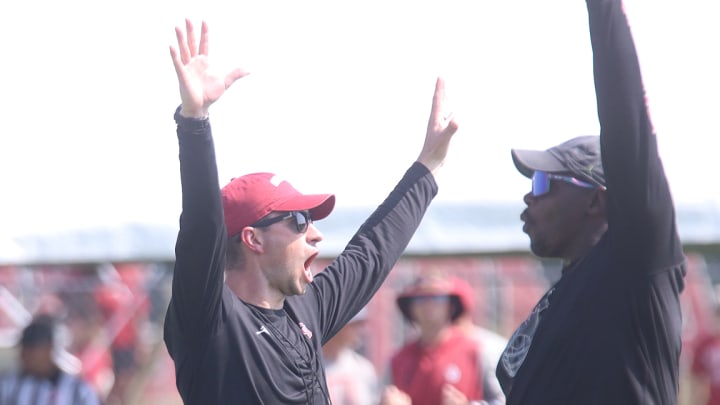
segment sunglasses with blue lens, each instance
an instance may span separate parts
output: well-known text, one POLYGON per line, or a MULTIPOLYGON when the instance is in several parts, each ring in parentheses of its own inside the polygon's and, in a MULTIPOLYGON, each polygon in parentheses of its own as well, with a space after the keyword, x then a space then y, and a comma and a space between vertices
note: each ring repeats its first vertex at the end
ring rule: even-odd
POLYGON ((279 216, 261 219, 251 226, 258 228, 267 227, 276 223, 289 219, 294 219, 295 225, 297 232, 302 234, 306 232, 310 223, 312 223, 312 219, 310 213, 307 211, 291 211, 279 216))
POLYGON ((597 188, 598 186, 578 179, 571 176, 561 175, 540 171, 535 171, 532 177, 532 195, 536 197, 543 195, 549 192, 551 183, 552 180, 562 181, 583 188, 597 188))

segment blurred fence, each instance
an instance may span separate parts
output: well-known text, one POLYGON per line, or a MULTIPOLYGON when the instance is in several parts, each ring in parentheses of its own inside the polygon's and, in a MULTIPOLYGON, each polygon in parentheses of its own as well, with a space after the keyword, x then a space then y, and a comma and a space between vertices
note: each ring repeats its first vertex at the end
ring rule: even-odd
MULTIPOLYGON (((181 403, 174 384, 174 368, 162 341, 162 325, 170 291, 172 263, 96 263, 75 265, 9 266, 0 267, 0 369, 15 368, 15 345, 19 332, 34 313, 52 313, 63 321, 65 353, 62 357, 63 367, 79 373, 92 383, 108 404, 139 404, 172 405, 181 403)), ((557 262, 545 262, 523 254, 496 256, 406 256, 400 260, 384 285, 368 306, 369 317, 367 325, 368 338, 364 349, 381 376, 385 373, 389 356, 414 332, 403 321, 395 305, 396 294, 419 274, 441 271, 464 278, 472 285, 475 295, 473 318, 476 323, 507 337, 523 320, 549 285, 560 277, 557 262)), ((720 281, 720 259, 689 253, 690 265, 686 289, 682 297, 684 315, 683 346, 683 371, 687 369, 687 354, 692 352, 693 344, 709 325, 709 316, 715 301, 713 286, 720 281)), ((329 259, 319 259, 315 266, 320 269, 329 263, 329 259)), ((680 391, 685 391, 686 372, 680 391)))

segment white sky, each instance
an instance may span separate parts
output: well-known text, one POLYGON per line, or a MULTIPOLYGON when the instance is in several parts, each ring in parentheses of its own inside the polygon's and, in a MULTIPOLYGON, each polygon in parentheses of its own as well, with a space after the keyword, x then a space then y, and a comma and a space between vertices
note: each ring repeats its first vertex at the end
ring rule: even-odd
MULTIPOLYGON (((530 185, 511 165, 510 147, 547 148, 573 136, 598 132, 585 1, 362 1, 150 1, 132 0, 110 3, 86 0, 42 1, 7 1, 0 3, 0 34, 5 38, 0 103, 4 124, 0 144, 0 229, 7 234, 127 222, 177 223, 180 207, 177 147, 172 114, 180 98, 167 46, 174 42, 173 28, 187 16, 198 24, 204 18, 211 26, 211 54, 221 68, 244 67, 252 74, 236 83, 211 111, 221 182, 251 171, 273 171, 283 175, 304 192, 336 192, 339 205, 378 204, 421 150, 435 76, 444 75, 460 126, 440 180, 439 201, 518 201, 530 185)), ((651 1, 634 0, 626 2, 640 56, 661 152, 677 203, 720 204, 717 176, 720 98, 720 29, 717 0, 651 1)))

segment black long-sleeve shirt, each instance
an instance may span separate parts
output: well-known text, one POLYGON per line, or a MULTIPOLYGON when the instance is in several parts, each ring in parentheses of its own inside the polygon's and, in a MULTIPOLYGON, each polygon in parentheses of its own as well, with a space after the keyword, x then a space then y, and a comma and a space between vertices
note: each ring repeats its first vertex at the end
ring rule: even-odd
POLYGON ((422 164, 414 163, 387 198, 358 230, 345 249, 327 268, 317 274, 304 295, 288 297, 282 310, 271 310, 255 307, 240 300, 223 282, 227 234, 224 223, 210 122, 186 119, 177 115, 182 191, 182 213, 175 252, 176 256, 171 298, 165 322, 164 339, 175 364, 177 388, 186 404, 328 404, 328 397, 320 348, 368 302, 381 285, 406 247, 438 189, 432 175, 422 164))
POLYGON ((587 0, 594 64, 595 84, 600 124, 602 157, 607 186, 608 231, 583 260, 563 270, 561 279, 552 287, 517 331, 502 356, 497 369, 498 377, 508 397, 507 404, 562 405, 575 404, 673 404, 677 403, 681 326, 679 296, 684 286, 685 260, 677 233, 673 203, 658 151, 656 139, 648 113, 639 65, 630 29, 620 0, 587 0))

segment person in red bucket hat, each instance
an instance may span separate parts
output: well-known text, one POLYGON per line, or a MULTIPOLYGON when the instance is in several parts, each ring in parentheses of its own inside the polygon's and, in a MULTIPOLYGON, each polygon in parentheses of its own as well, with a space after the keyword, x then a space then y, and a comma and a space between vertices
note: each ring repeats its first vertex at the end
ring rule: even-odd
POLYGON ((210 105, 220 98, 227 88, 247 73, 239 69, 219 77, 211 67, 208 56, 209 42, 207 25, 203 23, 198 42, 191 23, 187 20, 185 30, 176 27, 178 46, 170 49, 180 87, 181 105, 176 112, 182 194, 182 212, 175 250, 176 256, 171 298, 165 319, 164 340, 175 365, 177 387, 185 404, 326 404, 330 402, 320 348, 363 308, 378 290, 409 242, 438 190, 434 175, 444 162, 450 141, 458 126, 446 105, 443 79, 437 80, 424 143, 418 157, 385 200, 362 225, 341 254, 326 268, 314 277, 311 268, 323 236, 314 222, 328 216, 336 203, 333 194, 305 195, 272 173, 255 173, 238 177, 220 189, 208 112, 210 105))
MULTIPOLYGON (((455 325, 455 321, 470 309, 459 285, 454 278, 438 274, 419 277, 396 297, 397 305, 405 320, 413 324, 418 330, 418 337, 408 342, 393 355, 390 361, 390 382, 392 389, 396 388, 408 395, 413 405, 490 404, 495 405, 504 404, 504 397, 494 374, 494 367, 483 360, 481 346, 462 329, 455 325)), ((389 405, 391 401, 384 401, 389 405)))

